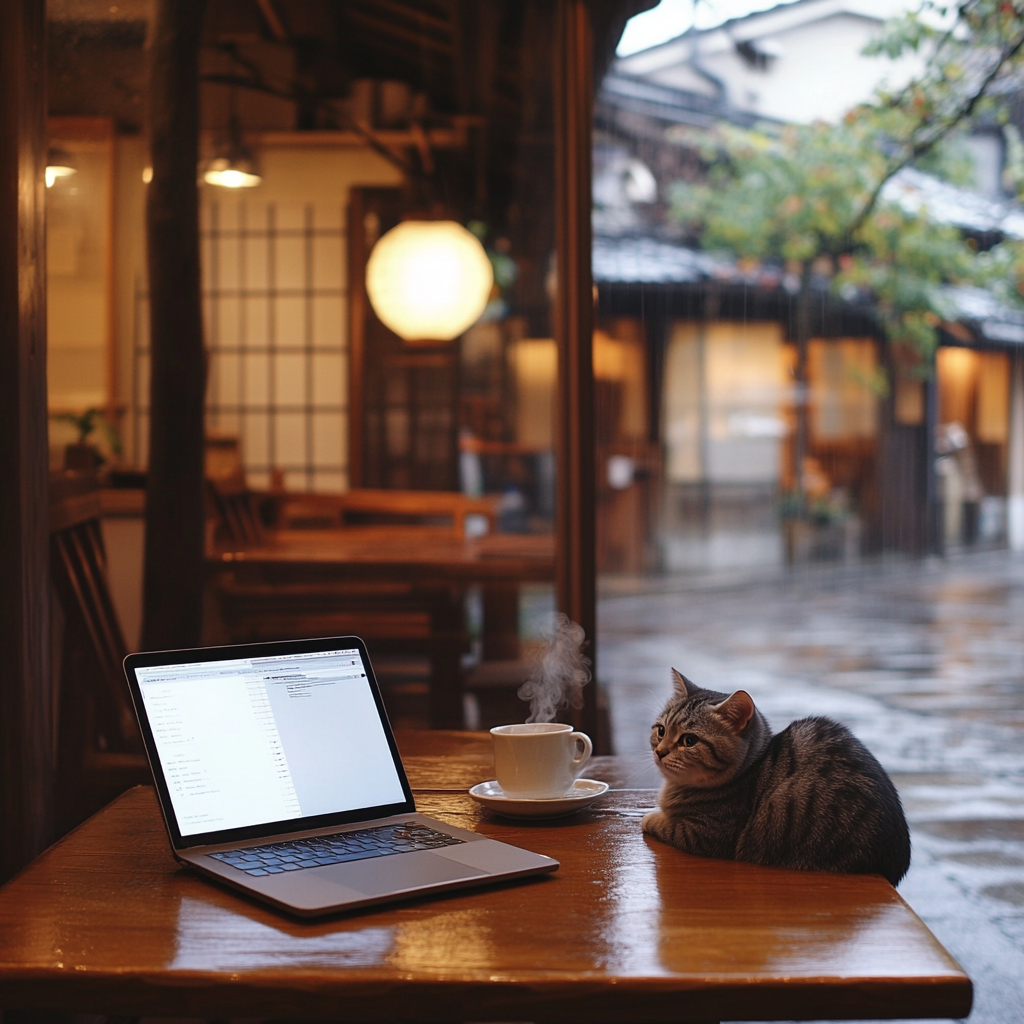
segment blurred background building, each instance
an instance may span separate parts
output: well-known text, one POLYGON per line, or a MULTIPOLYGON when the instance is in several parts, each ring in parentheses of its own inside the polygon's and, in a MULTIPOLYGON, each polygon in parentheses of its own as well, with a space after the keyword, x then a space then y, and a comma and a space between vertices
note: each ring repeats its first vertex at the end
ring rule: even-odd
MULTIPOLYGON (((893 371, 900 356, 887 341, 872 297, 848 286, 838 295, 832 280, 838 268, 827 257, 815 264, 816 321, 806 343, 805 382, 798 381, 797 276, 782 258, 738 258, 735 253, 701 250, 699 238, 673 212, 673 193, 681 182, 708 181, 725 155, 714 151, 713 132, 732 127, 778 136, 791 124, 836 123, 883 86, 897 91, 922 69, 923 53, 893 59, 863 51, 902 6, 893 3, 801 0, 728 19, 707 12, 708 27, 696 27, 615 61, 603 81, 596 108, 594 269, 604 326, 622 339, 641 337, 650 406, 646 441, 663 455, 662 497, 643 501, 662 518, 645 526, 657 538, 627 568, 657 565, 664 570, 721 569, 820 559, 847 560, 885 551, 925 552, 1024 543, 1020 510, 1024 435, 1010 427, 1021 416, 1022 384, 1011 368, 1024 338, 1022 311, 981 288, 948 288, 949 318, 940 327, 933 372, 910 380, 893 371), (791 516, 798 471, 810 505, 810 523, 791 516), (807 408, 806 440, 797 441, 800 404, 807 408)), ((1022 235, 1024 221, 1009 168, 1021 136, 1020 103, 1013 99, 1010 119, 978 118, 958 138, 963 167, 957 183, 911 166, 886 183, 883 199, 940 224, 952 225, 980 251, 1022 235)), ((636 486, 652 487, 643 467, 636 486)))

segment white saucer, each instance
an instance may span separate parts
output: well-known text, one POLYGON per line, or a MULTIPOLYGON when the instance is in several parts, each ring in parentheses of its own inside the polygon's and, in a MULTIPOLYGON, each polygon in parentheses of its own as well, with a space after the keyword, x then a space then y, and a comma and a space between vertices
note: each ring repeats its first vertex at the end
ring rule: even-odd
POLYGON ((540 799, 507 797, 495 780, 486 781, 473 786, 468 794, 477 802, 502 815, 519 818, 543 818, 564 815, 583 809, 609 790, 609 783, 586 779, 577 779, 563 797, 540 799))

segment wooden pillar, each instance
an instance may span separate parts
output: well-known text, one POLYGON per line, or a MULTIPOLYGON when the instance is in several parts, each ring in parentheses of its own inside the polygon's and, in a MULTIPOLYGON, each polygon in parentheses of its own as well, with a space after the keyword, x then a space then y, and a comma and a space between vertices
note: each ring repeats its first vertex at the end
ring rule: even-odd
POLYGON ((1010 356, 1010 415, 1007 460, 1008 478, 1007 526, 1009 549, 1016 551, 1024 551, 1024 353, 1015 350, 1010 356))
POLYGON ((595 509, 596 489, 594 386, 592 358, 593 288, 591 269, 591 236, 592 38, 589 8, 585 0, 557 0, 553 61, 553 89, 555 113, 555 197, 557 292, 554 315, 555 334, 558 350, 558 377, 556 533, 557 552, 556 583, 559 609, 584 628, 589 643, 588 654, 594 662, 594 682, 584 690, 585 703, 578 724, 599 743, 596 649, 596 545, 595 509))
POLYGON ((925 382, 925 418, 923 430, 923 446, 920 488, 922 507, 919 517, 919 537, 915 546, 915 553, 926 554, 943 554, 943 542, 939 519, 940 507, 938 488, 938 475, 936 471, 936 437, 939 421, 938 368, 933 356, 931 377, 925 382))
POLYGON ((199 112, 199 49, 205 0, 157 0, 151 49, 151 97, 150 120, 153 177, 147 193, 147 238, 150 304, 151 370, 150 405, 151 410, 144 571, 143 648, 150 649, 197 646, 201 641, 204 538, 204 502, 203 487, 205 371, 201 312, 197 175, 199 112))
POLYGON ((53 742, 49 618, 46 349, 45 168, 46 150, 45 5, 34 0, 5 0, 0 5, 0 471, 3 477, 0 486, 0 882, 10 876, 45 847, 51 838, 53 742))

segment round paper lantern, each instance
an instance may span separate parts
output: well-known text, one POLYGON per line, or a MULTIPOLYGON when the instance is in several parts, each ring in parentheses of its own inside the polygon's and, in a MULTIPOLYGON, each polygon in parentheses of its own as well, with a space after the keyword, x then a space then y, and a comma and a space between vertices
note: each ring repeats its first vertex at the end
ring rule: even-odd
POLYGON ((493 284, 493 271, 485 251, 476 237, 454 221, 405 221, 384 234, 375 245, 366 266, 366 288, 373 310, 386 326, 406 341, 449 341, 457 337, 478 320, 487 304, 493 284))

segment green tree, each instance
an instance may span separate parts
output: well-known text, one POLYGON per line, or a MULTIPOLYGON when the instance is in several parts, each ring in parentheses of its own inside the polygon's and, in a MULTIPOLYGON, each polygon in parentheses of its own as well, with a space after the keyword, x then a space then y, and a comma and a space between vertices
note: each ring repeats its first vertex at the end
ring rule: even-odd
MULTIPOLYGON (((926 58, 921 74, 897 91, 879 91, 872 101, 852 109, 838 125, 818 123, 775 130, 742 130, 725 124, 694 137, 710 166, 704 182, 676 182, 671 195, 673 214, 699 236, 704 248, 729 251, 739 258, 781 260, 797 283, 795 324, 798 384, 806 384, 806 349, 812 326, 817 289, 823 284, 844 296, 853 288, 871 293, 887 338, 922 368, 930 366, 941 323, 956 316, 942 284, 978 283, 1019 299, 1015 286, 1024 269, 1021 246, 1009 241, 982 255, 957 229, 883 199, 886 184, 903 168, 914 165, 953 179, 964 175, 963 159, 958 159, 954 137, 980 116, 1006 118, 1004 96, 1020 89, 1015 80, 1021 69, 1024 40, 1024 1, 971 0, 951 9, 927 0, 920 10, 890 23, 868 52, 897 57, 914 50, 926 58)), ((798 509, 804 508, 799 486, 806 435, 806 407, 800 402, 795 453, 798 509)))

